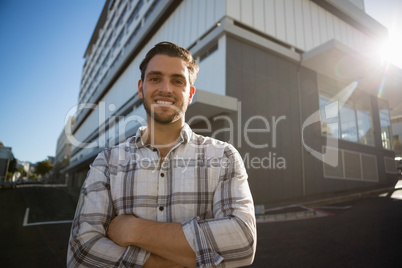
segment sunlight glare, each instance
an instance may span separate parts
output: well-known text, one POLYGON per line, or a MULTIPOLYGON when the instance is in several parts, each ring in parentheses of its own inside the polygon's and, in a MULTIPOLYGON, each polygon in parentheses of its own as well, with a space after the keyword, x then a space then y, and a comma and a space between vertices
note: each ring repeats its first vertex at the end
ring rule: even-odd
POLYGON ((393 64, 402 69, 402 34, 397 32, 389 31, 389 39, 382 43, 379 50, 379 55, 383 64, 389 63, 388 62, 393 64))

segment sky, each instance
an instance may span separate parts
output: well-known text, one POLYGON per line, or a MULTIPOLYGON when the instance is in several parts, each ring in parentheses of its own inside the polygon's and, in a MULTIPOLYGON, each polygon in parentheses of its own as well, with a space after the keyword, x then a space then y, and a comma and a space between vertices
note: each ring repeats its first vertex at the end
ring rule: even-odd
POLYGON ((11 147, 15 158, 21 161, 29 161, 33 163, 45 160, 49 156, 55 156, 57 140, 63 130, 65 118, 69 110, 77 104, 80 85, 81 73, 84 62, 83 57, 105 2, 100 0, 0 0, 0 50, 2 54, 0 62, 0 140, 6 146, 11 147))
POLYGON ((367 13, 382 24, 387 27, 389 36, 389 40, 385 43, 383 45, 380 52, 381 56, 390 61, 395 65, 402 69, 402 54, 401 50, 402 44, 402 0, 365 0, 365 8, 367 13))
MULTIPOLYGON (((62 133, 66 117, 70 109, 77 105, 82 68, 84 63, 84 54, 105 2, 104 0, 0 0, 0 50, 2 54, 0 66, 0 140, 6 147, 11 147, 15 158, 21 161, 28 161, 33 163, 45 160, 49 156, 55 156, 58 136, 62 133)), ((383 24, 389 27, 390 33, 398 37, 399 46, 394 49, 402 48, 402 0, 366 0, 366 12, 383 24)), ((397 55, 392 55, 393 59, 398 59, 402 69, 402 52, 397 55)))

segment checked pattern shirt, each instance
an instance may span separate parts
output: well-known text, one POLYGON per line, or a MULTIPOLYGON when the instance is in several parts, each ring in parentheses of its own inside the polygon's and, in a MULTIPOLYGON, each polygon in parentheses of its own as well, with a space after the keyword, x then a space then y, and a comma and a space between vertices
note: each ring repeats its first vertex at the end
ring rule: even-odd
POLYGON ((181 132, 179 140, 161 163, 158 150, 152 146, 144 144, 141 135, 146 127, 140 127, 136 135, 120 145, 106 149, 100 153, 91 165, 89 172, 82 188, 71 232, 68 253, 68 267, 142 267, 151 253, 134 246, 120 247, 106 237, 106 231, 110 222, 116 215, 131 214, 141 218, 162 222, 177 222, 181 223, 186 239, 196 254, 196 267, 237 267, 251 264, 254 257, 256 246, 256 227, 253 202, 248 184, 246 171, 240 155, 232 145, 207 137, 195 134, 186 123, 181 132))

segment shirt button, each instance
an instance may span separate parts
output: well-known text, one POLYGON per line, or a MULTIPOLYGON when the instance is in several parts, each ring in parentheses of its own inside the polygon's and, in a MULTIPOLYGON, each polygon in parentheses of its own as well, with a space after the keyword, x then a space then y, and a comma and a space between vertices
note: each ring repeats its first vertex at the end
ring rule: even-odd
POLYGON ((164 173, 161 173, 160 176, 163 177, 164 177, 164 173))
POLYGON ((162 207, 161 205, 159 208, 160 211, 163 211, 164 209, 163 205, 162 207))

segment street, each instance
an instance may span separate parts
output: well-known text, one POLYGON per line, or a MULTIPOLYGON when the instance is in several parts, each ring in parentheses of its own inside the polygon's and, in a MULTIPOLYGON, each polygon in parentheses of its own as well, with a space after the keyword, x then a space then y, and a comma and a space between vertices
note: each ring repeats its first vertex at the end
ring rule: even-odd
MULTIPOLYGON (((380 197, 374 196, 317 208, 321 216, 302 220, 298 220, 258 223, 258 243, 254 264, 250 267, 395 267, 399 263, 398 259, 402 250, 402 212, 402 200, 390 197, 386 193, 380 197)), ((0 192, 0 232, 1 236, 0 251, 1 267, 65 267, 66 252, 71 223, 74 213, 76 202, 62 187, 25 187, 12 190, 4 190, 0 192)))
POLYGON ((371 197, 338 204, 333 204, 321 210, 327 212, 327 216, 295 221, 264 223, 258 224, 258 242, 256 258, 252 267, 388 267, 399 267, 402 248, 402 200, 392 199, 388 197, 371 197))
POLYGON ((1 237, 0 252, 1 267, 13 268, 22 267, 65 267, 67 243, 72 219, 74 214, 76 202, 62 188, 46 187, 25 187, 12 190, 2 190, 0 193, 0 232, 1 237))

